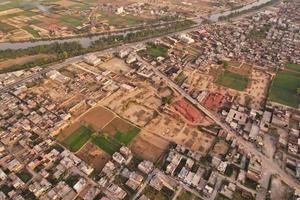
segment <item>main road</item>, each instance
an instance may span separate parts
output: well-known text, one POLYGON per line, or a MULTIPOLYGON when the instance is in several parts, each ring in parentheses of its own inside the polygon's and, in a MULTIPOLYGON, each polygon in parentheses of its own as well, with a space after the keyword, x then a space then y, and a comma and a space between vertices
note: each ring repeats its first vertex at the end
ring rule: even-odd
POLYGON ((275 174, 279 175, 282 181, 283 181, 291 187, 295 189, 296 191, 300 192, 300 185, 298 181, 288 174, 283 170, 270 158, 269 158, 261 153, 261 152, 257 150, 253 144, 247 141, 233 131, 231 129, 227 124, 223 123, 221 119, 206 108, 200 104, 197 100, 193 99, 189 94, 165 75, 156 68, 146 61, 139 57, 139 61, 143 62, 146 66, 148 66, 154 73, 165 81, 168 85, 179 93, 205 114, 209 117, 225 131, 229 134, 236 139, 237 144, 239 144, 241 148, 242 147, 244 151, 250 154, 259 158, 265 166, 268 166, 269 170, 275 174))

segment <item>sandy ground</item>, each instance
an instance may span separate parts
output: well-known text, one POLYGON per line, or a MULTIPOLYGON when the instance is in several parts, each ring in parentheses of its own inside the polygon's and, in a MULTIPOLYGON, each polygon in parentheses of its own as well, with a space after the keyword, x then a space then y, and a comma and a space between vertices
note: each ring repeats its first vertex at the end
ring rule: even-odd
POLYGON ((267 74, 263 72, 257 70, 253 70, 251 76, 251 82, 250 86, 247 90, 246 92, 251 98, 251 107, 255 109, 260 109, 261 107, 261 103, 265 100, 267 92, 270 79, 270 75, 267 74))
POLYGON ((161 114, 149 123, 145 128, 146 129, 154 133, 159 135, 167 140, 175 142, 175 143, 183 145, 193 150, 204 154, 207 153, 213 143, 214 143, 215 137, 207 133, 201 132, 197 130, 197 127, 188 125, 184 122, 179 119, 177 119, 165 114, 161 114))
POLYGON ((116 73, 126 73, 131 70, 130 69, 126 63, 122 60, 118 58, 115 57, 111 59, 106 62, 99 65, 99 67, 116 73))
POLYGON ((154 110, 157 110, 161 103, 161 100, 155 92, 157 90, 147 85, 143 85, 131 91, 120 90, 116 92, 102 100, 101 104, 109 108, 123 117, 136 124, 140 126, 145 126, 151 120, 153 116, 154 110))
POLYGON ((169 143, 168 141, 147 131, 143 130, 142 130, 136 138, 131 142, 130 146, 129 146, 133 153, 135 154, 139 157, 153 162, 157 161, 162 154, 163 154, 166 149, 168 149, 169 143))
POLYGON ((212 154, 218 156, 225 155, 227 152, 229 148, 229 145, 223 140, 221 140, 217 142, 214 146, 212 152, 212 154))
POLYGON ((96 171, 96 172, 100 172, 104 166, 110 159, 110 155, 106 153, 92 143, 89 142, 85 144, 76 154, 78 157, 93 167, 96 171))

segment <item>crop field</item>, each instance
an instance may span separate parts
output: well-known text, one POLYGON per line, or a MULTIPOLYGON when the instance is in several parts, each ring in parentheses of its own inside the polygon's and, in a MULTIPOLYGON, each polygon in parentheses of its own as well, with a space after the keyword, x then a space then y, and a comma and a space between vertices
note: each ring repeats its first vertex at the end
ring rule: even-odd
POLYGON ((121 144, 128 145, 131 141, 140 131, 140 129, 130 124, 122 119, 118 117, 116 117, 106 126, 102 129, 102 132, 109 135, 119 142, 121 144))
POLYGON ((79 128, 69 136, 62 142, 64 146, 65 146, 73 152, 75 152, 79 150, 90 138, 93 132, 91 129, 85 126, 82 126, 79 128))
POLYGON ((60 22, 63 24, 69 25, 73 27, 76 27, 82 25, 81 20, 80 18, 72 16, 61 16, 60 18, 60 22))
POLYGON ((5 32, 3 33, 7 33, 16 29, 15 27, 5 23, 1 22, 0 23, 0 31, 5 32))
POLYGON ((286 69, 292 70, 296 72, 299 72, 300 74, 300 64, 299 64, 290 63, 286 64, 286 69))
POLYGON ((102 12, 100 18, 102 20, 107 22, 111 25, 116 27, 117 28, 124 28, 130 26, 138 25, 139 24, 146 23, 149 21, 148 19, 137 16, 127 15, 126 16, 122 16, 105 12, 102 12))
POLYGON ((272 82, 271 87, 269 93, 269 100, 275 102, 292 107, 297 108, 299 104, 299 98, 297 95, 297 89, 300 88, 300 74, 296 72, 286 71, 279 71, 276 75, 272 82))
POLYGON ((29 26, 26 26, 22 28, 33 36, 35 37, 39 37, 40 36, 38 32, 38 31, 35 30, 29 26))
POLYGON ((119 150, 121 146, 114 138, 110 137, 107 135, 93 135, 91 140, 93 144, 94 144, 103 150, 107 153, 111 155, 119 150))
POLYGON ((115 139, 121 143, 125 145, 128 145, 131 141, 140 131, 140 129, 135 127, 125 132, 123 132, 117 131, 115 135, 114 136, 115 139))
POLYGON ((248 80, 248 76, 243 75, 239 74, 226 70, 225 71, 218 79, 216 83, 225 87, 226 87, 240 91, 241 91, 245 90, 248 84, 249 78, 248 80))

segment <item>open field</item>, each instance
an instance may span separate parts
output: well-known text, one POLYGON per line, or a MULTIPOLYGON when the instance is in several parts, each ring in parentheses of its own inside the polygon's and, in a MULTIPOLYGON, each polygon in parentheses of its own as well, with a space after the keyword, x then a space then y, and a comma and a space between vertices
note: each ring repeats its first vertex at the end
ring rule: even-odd
POLYGON ((28 62, 33 61, 37 59, 46 58, 48 58, 52 55, 38 54, 37 55, 27 56, 20 57, 13 59, 3 60, 5 61, 0 62, 0 69, 3 68, 9 67, 17 63, 20 64, 24 64, 28 62))
POLYGON ((115 118, 115 115, 110 111, 109 110, 99 106, 100 107, 95 107, 90 109, 89 111, 79 118, 79 121, 86 123, 90 125, 96 130, 102 129, 102 128, 115 118))
POLYGON ((62 144, 72 151, 73 152, 75 152, 79 150, 90 138, 93 132, 91 129, 85 126, 82 126, 74 132, 63 141, 62 140, 62 144))
POLYGON ((162 191, 158 191, 150 186, 147 186, 144 191, 143 194, 147 197, 152 200, 168 200, 172 198, 166 194, 162 191))
POLYGON ((286 64, 286 69, 292 70, 300 73, 300 64, 299 64, 290 63, 286 64))
POLYGON ((124 60, 123 60, 115 57, 107 61, 106 62, 99 65, 100 68, 103 68, 110 71, 117 73, 125 73, 130 71, 130 69, 126 63, 125 64, 124 60))
POLYGON ((159 57, 167 57, 168 48, 166 46, 162 45, 148 44, 146 51, 146 52, 149 56, 154 58, 159 57))
POLYGON ((170 142, 153 134, 145 130, 141 130, 137 137, 135 137, 129 146, 133 153, 139 157, 143 159, 148 160, 154 162, 156 162, 165 151, 166 149, 167 151, 170 142))
POLYGON ((111 155, 120 149, 121 145, 114 138, 110 137, 107 135, 93 135, 91 140, 93 144, 94 144, 103 150, 107 153, 111 155))
POLYGON ((230 72, 232 71, 225 70, 223 74, 219 77, 216 83, 225 87, 226 87, 240 91, 241 91, 245 90, 248 84, 248 80, 249 81, 247 76, 238 74, 236 73, 230 72))
POLYGON ((81 25, 82 23, 81 24, 81 19, 77 17, 71 16, 61 16, 59 20, 60 20, 60 23, 71 26, 72 27, 76 27, 81 25))
POLYGON ((252 108, 259 109, 260 109, 263 103, 265 102, 268 90, 271 77, 270 75, 262 71, 256 70, 252 70, 251 77, 251 83, 250 83, 248 88, 246 90, 248 96, 249 94, 250 102, 245 101, 245 106, 249 106, 249 104, 252 108))
POLYGON ((3 33, 7 33, 16 29, 15 27, 5 23, 4 22, 0 22, 0 31, 5 32, 3 33))
POLYGON ((214 146, 212 150, 212 154, 216 156, 221 156, 226 155, 227 152, 229 148, 229 145, 223 140, 221 140, 217 142, 214 146))
POLYGON ((201 199, 190 192, 185 190, 183 191, 179 194, 179 195, 176 200, 201 200, 201 199))
POLYGON ((300 74, 294 73, 296 72, 284 71, 279 71, 276 75, 272 82, 271 87, 269 93, 269 100, 272 101, 285 105, 296 108, 298 108, 299 102, 299 98, 297 95, 297 90, 300 86, 300 74))
POLYGON ((133 138, 137 136, 140 131, 140 129, 135 127, 128 130, 129 131, 123 132, 117 131, 115 135, 114 134, 114 138, 122 144, 127 145, 130 143, 133 138))
POLYGON ((111 137, 112 137, 116 140, 121 144, 126 145, 128 145, 131 141, 140 131, 140 129, 134 126, 122 119, 118 117, 115 118, 101 130, 102 133, 107 134, 111 137))
POLYGON ((99 19, 110 24, 111 25, 116 27, 117 28, 123 28, 136 25, 143 23, 146 23, 150 20, 142 17, 129 15, 122 16, 106 12, 101 12, 99 19))
POLYGON ((39 37, 40 36, 38 31, 35 30, 29 26, 26 26, 22 28, 29 33, 34 37, 39 37))
POLYGON ((104 166, 110 159, 110 155, 103 151, 91 142, 89 142, 75 154, 84 161, 94 168, 97 171, 95 172, 100 172, 104 166))
POLYGON ((99 131, 111 121, 115 118, 114 114, 108 110, 104 108, 99 106, 100 107, 96 107, 89 109, 86 113, 81 116, 77 118, 63 129, 59 134, 57 137, 58 142, 59 141, 63 141, 75 131, 83 125, 87 124, 92 127, 95 131, 99 131))
POLYGON ((124 132, 125 132, 135 127, 122 119, 118 117, 117 117, 115 118, 100 131, 107 134, 111 135, 109 136, 114 136, 117 131, 124 132))

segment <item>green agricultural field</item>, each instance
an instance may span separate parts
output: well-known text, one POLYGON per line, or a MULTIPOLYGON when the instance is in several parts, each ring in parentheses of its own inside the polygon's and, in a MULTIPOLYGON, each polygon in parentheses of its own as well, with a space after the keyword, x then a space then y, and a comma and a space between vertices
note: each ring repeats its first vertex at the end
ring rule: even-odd
POLYGON ((131 141, 140 131, 140 129, 135 127, 131 129, 124 133, 123 133, 119 131, 118 130, 114 136, 114 138, 118 141, 123 144, 128 145, 131 141))
POLYGON ((114 26, 118 28, 124 28, 130 26, 138 25, 139 24, 146 23, 151 20, 149 20, 138 16, 134 16, 128 15, 122 16, 105 12, 102 12, 100 18, 101 20, 105 21, 110 25, 114 26))
POLYGON ((92 135, 93 131, 89 128, 85 126, 82 126, 78 129, 63 141, 62 144, 72 151, 72 152, 76 152, 77 151, 89 140, 92 135))
POLYGON ((0 31, 5 32, 3 33, 7 33, 16 29, 15 27, 5 23, 1 22, 0 23, 0 31))
POLYGON ((283 71, 279 71, 276 75, 272 82, 271 87, 269 93, 269 100, 285 105, 296 108, 298 108, 299 102, 299 98, 297 95, 297 89, 300 88, 300 74, 296 73, 297 72, 283 71))
POLYGON ((287 65, 286 63, 286 68, 290 70, 292 70, 300 73, 300 64, 288 63, 287 65))
POLYGON ((20 7, 20 3, 18 2, 11 2, 7 3, 5 5, 5 3, 0 6, 0 11, 3 11, 11 9, 20 7))
POLYGON ((39 35, 38 31, 35 30, 29 26, 26 26, 22 28, 36 38, 41 36, 39 35))
POLYGON ((110 137, 106 135, 93 135, 92 138, 92 143, 94 144, 106 152, 111 155, 119 150, 121 146, 115 139, 110 137))
POLYGON ((217 84, 219 84, 226 87, 240 91, 243 91, 247 87, 249 79, 248 80, 248 76, 242 75, 236 73, 230 72, 232 71, 225 70, 225 71, 219 78, 218 77, 217 84))
POLYGON ((81 26, 82 24, 82 20, 80 18, 72 16, 62 16, 61 18, 60 16, 60 21, 62 24, 69 25, 73 27, 81 26))

